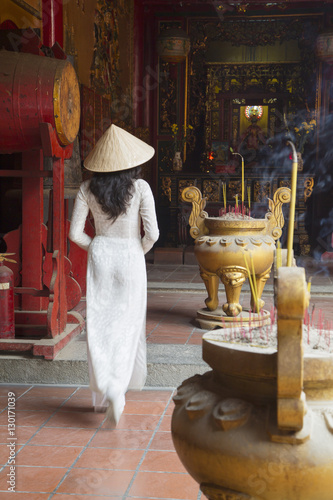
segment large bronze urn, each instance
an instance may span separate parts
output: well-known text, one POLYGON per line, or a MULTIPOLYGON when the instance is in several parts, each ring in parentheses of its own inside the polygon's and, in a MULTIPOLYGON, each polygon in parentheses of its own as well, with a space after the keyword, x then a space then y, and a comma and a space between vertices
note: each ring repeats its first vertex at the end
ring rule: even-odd
MULTIPOLYGON (((243 214, 229 214, 219 217, 210 217, 204 210, 206 202, 198 188, 191 186, 184 189, 182 195, 183 200, 192 203, 192 210, 189 221, 191 227, 190 234, 195 240, 194 251, 200 267, 200 274, 205 284, 209 296, 205 301, 208 311, 198 311, 198 319, 202 326, 206 328, 221 324, 218 320, 224 315, 225 320, 232 319, 242 313, 242 307, 239 302, 242 286, 246 280, 252 276, 256 293, 251 293, 251 310, 257 314, 263 308, 264 302, 261 298, 265 284, 270 275, 275 249, 275 241, 281 236, 284 220, 282 209, 282 204, 290 201, 290 189, 285 187, 280 188, 275 192, 273 200, 269 200, 269 210, 264 219, 255 219, 243 214), (227 299, 221 310, 218 306, 218 290, 220 279, 224 285, 227 299)), ((242 314, 242 321, 249 321, 249 314, 242 314)))
POLYGON ((333 500, 333 357, 329 354, 314 353, 303 357, 302 338, 302 327, 305 310, 308 306, 308 292, 306 286, 304 269, 295 267, 280 267, 277 272, 275 302, 277 309, 278 349, 251 347, 222 342, 218 331, 208 332, 203 336, 203 358, 213 369, 202 376, 197 375, 183 382, 174 398, 175 406, 172 418, 172 435, 175 448, 186 469, 200 485, 201 490, 211 500, 333 500))

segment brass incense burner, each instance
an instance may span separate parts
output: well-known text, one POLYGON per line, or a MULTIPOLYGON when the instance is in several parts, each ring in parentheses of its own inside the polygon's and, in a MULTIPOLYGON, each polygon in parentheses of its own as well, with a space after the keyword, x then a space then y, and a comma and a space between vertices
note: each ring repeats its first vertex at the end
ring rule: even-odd
MULTIPOLYGON (((281 236, 284 220, 282 209, 282 205, 290 201, 290 189, 285 187, 280 188, 275 192, 273 200, 269 200, 269 210, 264 219, 256 219, 240 214, 229 214, 219 217, 209 217, 205 211, 206 199, 202 197, 200 190, 192 185, 184 189, 182 193, 183 200, 192 203, 192 210, 189 221, 191 227, 190 234, 195 240, 194 251, 200 267, 200 274, 205 284, 209 296, 205 301, 208 311, 204 309, 200 310, 197 318, 202 326, 210 329, 216 326, 222 326, 221 316, 226 323, 242 313, 242 307, 239 302, 242 285, 253 274, 253 283, 256 293, 251 292, 251 310, 258 314, 265 304, 261 297, 265 284, 270 275, 275 249, 275 241, 281 236), (220 280, 224 284, 227 300, 222 309, 218 307, 218 289, 220 280)), ((241 317, 243 321, 249 321, 249 313, 244 311, 241 317)), ((252 314, 252 321, 256 320, 252 314)))
POLYGON ((218 331, 208 332, 203 336, 203 358, 213 369, 203 375, 197 375, 183 382, 174 398, 175 406, 172 418, 172 435, 175 448, 182 462, 209 500, 333 500, 333 355, 315 352, 303 357, 302 336, 304 313, 308 305, 309 295, 306 286, 304 269, 295 267, 279 267, 275 287, 275 303, 277 311, 278 348, 259 348, 222 341, 218 331))

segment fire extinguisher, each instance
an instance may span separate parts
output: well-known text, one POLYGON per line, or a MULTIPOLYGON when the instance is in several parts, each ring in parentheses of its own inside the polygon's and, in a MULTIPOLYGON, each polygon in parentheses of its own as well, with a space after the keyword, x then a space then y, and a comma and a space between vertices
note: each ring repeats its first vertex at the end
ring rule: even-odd
POLYGON ((14 276, 12 270, 4 265, 5 260, 10 262, 17 263, 13 260, 7 258, 7 255, 15 255, 13 254, 0 254, 0 338, 4 339, 7 338, 15 338, 14 309, 14 276))

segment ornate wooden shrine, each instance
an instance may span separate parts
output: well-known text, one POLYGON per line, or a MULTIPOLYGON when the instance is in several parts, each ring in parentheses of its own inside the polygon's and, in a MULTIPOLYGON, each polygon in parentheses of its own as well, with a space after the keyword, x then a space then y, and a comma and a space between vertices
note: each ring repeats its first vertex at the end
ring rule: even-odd
POLYGON ((329 147, 320 139, 330 113, 330 67, 317 56, 316 47, 318 36, 331 21, 325 10, 311 6, 295 15, 274 5, 269 12, 254 12, 250 2, 243 10, 232 8, 222 16, 198 14, 169 19, 160 12, 155 15, 155 29, 157 34, 166 29, 183 28, 191 39, 191 50, 184 63, 172 64, 158 57, 159 70, 157 132, 158 212, 161 229, 160 245, 171 246, 189 244, 187 224, 188 213, 181 201, 181 190, 192 183, 199 188, 208 201, 208 212, 216 216, 223 203, 222 183, 226 185, 229 204, 235 205, 235 194, 241 195, 241 161, 235 152, 243 157, 245 165, 245 190, 250 195, 253 212, 260 217, 267 207, 267 200, 280 186, 290 186, 291 160, 287 140, 293 140, 299 154, 298 189, 295 228, 295 252, 300 255, 308 255, 317 236, 318 191, 314 200, 312 195, 324 167, 321 162, 329 147), (172 160, 177 137, 173 130, 175 124, 187 132, 186 145, 182 150, 183 170, 177 172, 173 171, 172 160), (251 108, 260 108, 260 116, 251 117, 251 108))

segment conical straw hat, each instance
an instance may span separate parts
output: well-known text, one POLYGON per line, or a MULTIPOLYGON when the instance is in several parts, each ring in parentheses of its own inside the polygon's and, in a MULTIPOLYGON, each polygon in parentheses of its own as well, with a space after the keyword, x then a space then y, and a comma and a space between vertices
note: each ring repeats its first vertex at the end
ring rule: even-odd
POLYGON ((106 131, 84 161, 85 168, 91 171, 98 172, 106 172, 119 171, 132 168, 142 164, 151 159, 155 152, 154 148, 134 136, 123 129, 112 124, 106 131))

